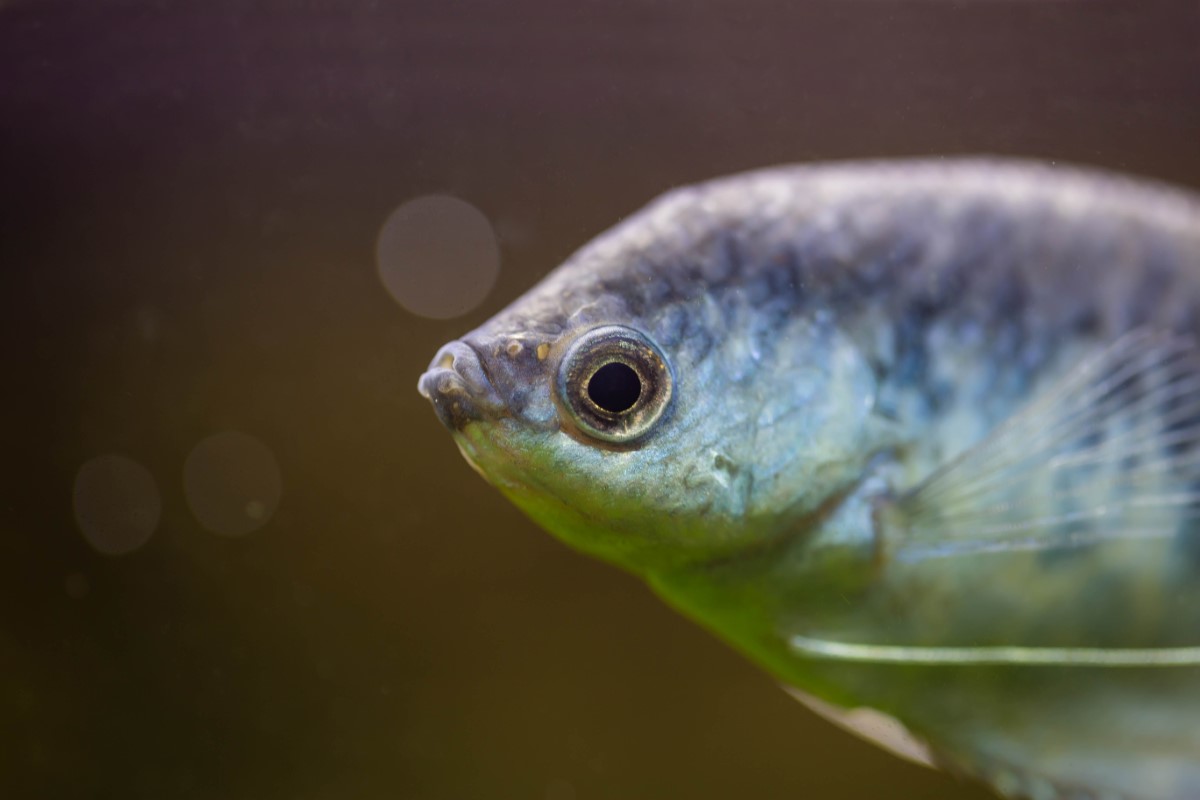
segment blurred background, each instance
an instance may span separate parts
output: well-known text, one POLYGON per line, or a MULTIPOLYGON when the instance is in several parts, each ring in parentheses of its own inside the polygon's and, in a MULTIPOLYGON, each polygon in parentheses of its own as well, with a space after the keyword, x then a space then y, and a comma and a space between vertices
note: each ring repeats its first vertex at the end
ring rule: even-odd
POLYGON ((4 491, 0 498, 0 797, 459 798, 877 797, 986 798, 982 790, 896 760, 816 719, 743 659, 668 610, 634 579, 572 553, 533 527, 468 468, 414 386, 438 346, 482 322, 592 236, 671 186, 776 163, 864 157, 991 153, 1088 163, 1200 188, 1200 3, 723 0, 441 2, 70 2, 0 0, 0 273, 4 491))

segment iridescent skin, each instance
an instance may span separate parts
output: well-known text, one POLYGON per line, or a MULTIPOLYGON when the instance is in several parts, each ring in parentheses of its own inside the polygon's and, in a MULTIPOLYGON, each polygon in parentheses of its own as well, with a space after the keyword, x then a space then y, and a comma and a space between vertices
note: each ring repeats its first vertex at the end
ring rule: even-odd
POLYGON ((1100 175, 1029 164, 953 161, 833 165, 765 171, 672 192, 590 244, 487 324, 441 350, 420 384, 469 462, 528 515, 564 542, 641 575, 669 602, 784 680, 837 706, 876 708, 902 721, 949 768, 981 777, 1003 793, 1033 797, 1200 798, 1200 668, 908 664, 852 662, 811 657, 793 644, 797 634, 851 642, 938 646, 1159 647, 1200 645, 1200 537, 1186 524, 1175 538, 1147 542, 1115 541, 1065 554, 1040 551, 903 561, 890 556, 878 509, 984 436, 1088 354, 1138 326, 1200 334, 1200 202, 1181 192, 1100 175), (576 335, 602 324, 630 325, 651 338, 669 360, 676 396, 660 423, 634 446, 605 446, 574 430, 554 392, 558 359, 576 335))

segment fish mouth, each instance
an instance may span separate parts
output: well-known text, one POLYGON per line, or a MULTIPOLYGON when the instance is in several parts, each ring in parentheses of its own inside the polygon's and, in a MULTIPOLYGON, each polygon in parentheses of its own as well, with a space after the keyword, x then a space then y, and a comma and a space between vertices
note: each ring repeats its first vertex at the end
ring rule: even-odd
POLYGON ((474 348, 462 341, 454 341, 442 347, 436 354, 427 370, 418 380, 418 392, 432 403, 436 414, 443 424, 452 431, 461 431, 466 424, 497 416, 504 406, 503 401, 488 377, 479 354, 474 348))

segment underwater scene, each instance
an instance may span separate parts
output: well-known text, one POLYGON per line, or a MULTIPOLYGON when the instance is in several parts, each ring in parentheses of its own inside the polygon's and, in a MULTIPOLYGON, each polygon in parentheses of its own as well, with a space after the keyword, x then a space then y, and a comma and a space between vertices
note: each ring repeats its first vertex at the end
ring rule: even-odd
POLYGON ((1185 800, 1200 796, 1200 4, 1066 0, 433 1, 304 3, 0 0, 0 283, 6 454, 0 509, 0 798, 533 798, 974 798, 1185 800))

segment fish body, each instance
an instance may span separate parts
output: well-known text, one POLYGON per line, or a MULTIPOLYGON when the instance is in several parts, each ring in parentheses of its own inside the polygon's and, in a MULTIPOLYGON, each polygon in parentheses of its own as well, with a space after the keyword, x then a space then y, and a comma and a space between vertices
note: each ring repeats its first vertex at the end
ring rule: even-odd
POLYGON ((865 713, 894 727, 884 738, 911 757, 977 777, 1007 796, 1154 799, 1200 798, 1200 403, 1200 200, 1186 192, 1110 175, 1022 162, 964 160, 855 163, 766 170, 673 191, 592 242, 492 320, 440 351, 419 384, 469 462, 533 519, 569 545, 641 575, 665 600, 764 666, 821 713, 859 730, 865 713))

